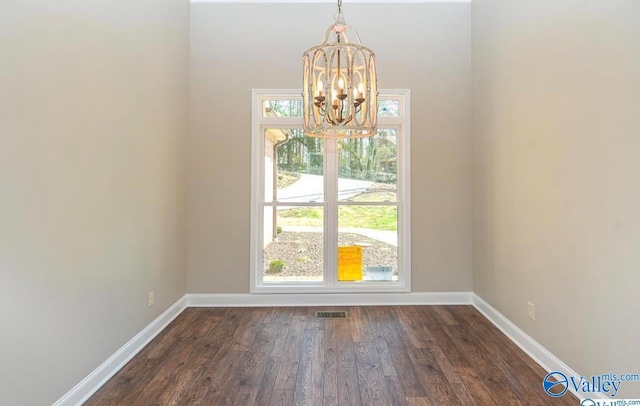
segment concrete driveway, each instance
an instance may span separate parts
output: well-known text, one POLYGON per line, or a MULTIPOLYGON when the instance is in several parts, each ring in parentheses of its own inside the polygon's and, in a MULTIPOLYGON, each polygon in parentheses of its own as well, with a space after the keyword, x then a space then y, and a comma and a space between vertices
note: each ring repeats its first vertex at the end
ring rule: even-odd
MULTIPOLYGON (((283 202, 323 202, 324 177, 319 175, 302 174, 299 180, 286 188, 278 190, 278 201, 283 202)), ((357 195, 367 190, 374 182, 368 181, 340 178, 338 185, 339 189, 338 193, 340 201, 357 195)))

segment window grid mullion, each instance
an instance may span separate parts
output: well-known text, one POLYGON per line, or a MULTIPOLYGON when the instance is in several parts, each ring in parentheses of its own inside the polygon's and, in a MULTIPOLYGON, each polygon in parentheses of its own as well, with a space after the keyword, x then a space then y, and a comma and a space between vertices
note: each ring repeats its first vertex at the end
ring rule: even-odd
POLYGON ((387 201, 382 202, 376 201, 359 201, 355 202, 347 201, 341 201, 336 203, 339 206, 395 206, 399 206, 399 203, 396 201, 391 201, 387 202, 387 201))
POLYGON ((327 285, 333 287, 337 285, 337 255, 338 237, 337 228, 338 224, 337 215, 338 180, 337 173, 337 143, 335 139, 325 139, 325 198, 327 214, 325 218, 325 276, 327 285))

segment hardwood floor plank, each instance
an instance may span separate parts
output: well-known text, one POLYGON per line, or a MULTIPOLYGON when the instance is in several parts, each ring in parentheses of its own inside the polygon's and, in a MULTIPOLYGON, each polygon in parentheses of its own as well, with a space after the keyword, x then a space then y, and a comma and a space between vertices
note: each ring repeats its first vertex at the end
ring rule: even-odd
POLYGON ((461 326, 446 326, 444 328, 451 338, 454 343, 464 355, 469 363, 477 373, 477 377, 487 386, 492 393, 499 393, 502 399, 512 405, 518 405, 522 404, 518 393, 509 382, 507 377, 497 368, 496 368, 490 355, 486 354, 484 350, 478 342, 479 337, 471 331, 461 326))
POLYGON ((269 405, 272 406, 292 406, 294 397, 294 390, 274 390, 269 405))
MULTIPOLYGON (((463 383, 450 383, 453 389, 455 394, 459 401, 461 405, 468 406, 483 406, 483 404, 480 404, 475 401, 463 383)), ((486 404, 490 405, 491 403, 486 404)))
POLYGON ((436 317, 440 319, 442 324, 447 325, 459 325, 458 320, 454 316, 449 310, 449 308, 454 308, 457 306, 432 306, 435 313, 436 317))
POLYGON ((441 373, 434 373, 423 366, 417 367, 417 372, 422 381, 423 387, 427 388, 426 391, 426 397, 435 405, 452 405, 450 406, 462 405, 456 395, 455 390, 441 373))
POLYGON ((232 351, 248 351, 256 334, 257 324, 261 324, 261 312, 256 311, 256 309, 250 308, 251 311, 242 317, 242 321, 232 345, 232 351))
POLYGON ((243 360, 236 375, 237 389, 234 404, 243 405, 255 404, 255 399, 260 388, 260 385, 269 361, 269 354, 271 353, 277 332, 277 325, 269 324, 258 324, 250 349, 243 356, 243 360))
POLYGON ((397 375, 393 376, 385 376, 386 385, 392 405, 397 406, 407 406, 407 401, 404 392, 402 383, 397 375))
POLYGON ((358 381, 358 373, 356 368, 338 368, 338 404, 341 406, 345 406, 362 405, 358 381))
POLYGON ((289 320, 275 324, 279 326, 276 338, 272 349, 271 356, 276 357, 281 357, 284 353, 286 346, 287 339, 289 334, 290 324, 290 320, 289 320))
POLYGON ((435 346, 429 349, 433 354, 436 362, 442 373, 452 387, 459 401, 464 405, 477 405, 482 406, 482 404, 478 404, 473 398, 460 377, 450 362, 444 351, 438 346, 435 346))
POLYGON ((397 328, 403 340, 408 348, 427 348, 434 344, 434 339, 428 329, 426 324, 421 320, 421 315, 419 309, 414 306, 408 306, 407 310, 401 309, 403 310, 393 309, 397 319, 397 328))
POLYGON ((385 376, 396 376, 397 374, 390 353, 387 342, 384 338, 380 337, 376 337, 375 342, 376 349, 378 354, 383 372, 385 376))
POLYGON ((322 347, 323 337, 322 331, 317 329, 304 329, 301 353, 294 395, 294 405, 309 406, 318 405, 322 404, 323 392, 322 383, 323 375, 324 359, 322 347))
POLYGON ((355 343, 355 352, 358 375, 358 383, 360 392, 360 396, 364 404, 380 404, 382 405, 391 403, 386 388, 386 382, 378 356, 375 344, 371 343, 355 343))
POLYGON ((442 326, 438 325, 430 328, 430 332, 434 338, 436 344, 446 355, 447 359, 452 366, 457 366, 466 367, 470 365, 467 359, 463 354, 458 346, 456 346, 451 338, 447 333, 442 326))
POLYGON ((373 337, 370 330, 370 325, 367 321, 366 317, 363 313, 363 309, 359 307, 352 307, 349 312, 349 322, 351 331, 352 339, 353 343, 364 342, 373 342, 373 337))
POLYGON ((229 308, 223 312, 223 317, 209 335, 203 338, 201 345, 201 351, 195 351, 189 363, 194 369, 194 381, 188 392, 187 404, 194 405, 218 404, 219 398, 223 398, 226 403, 230 402, 233 395, 230 391, 229 385, 240 362, 242 352, 233 351, 235 339, 245 327, 244 322, 249 315, 247 309, 229 308))
POLYGON ((242 353, 237 351, 227 350, 219 360, 213 361, 208 364, 202 373, 202 379, 198 382, 206 387, 203 397, 196 399, 189 403, 196 405, 215 405, 232 404, 234 398, 237 390, 236 379, 236 375, 242 362, 242 353))
POLYGON ((273 392, 274 392, 274 387, 281 358, 279 357, 270 356, 267 361, 262 379, 256 395, 255 405, 266 405, 270 404, 273 392))
POLYGON ((406 347, 400 343, 395 343, 391 342, 389 345, 390 355, 395 369, 398 375, 399 380, 402 385, 403 392, 405 396, 414 397, 422 397, 426 394, 409 356, 407 347, 406 347))
POLYGON ((335 339, 338 326, 337 320, 328 320, 325 326, 324 334, 325 346, 325 358, 323 374, 323 394, 326 404, 333 402, 337 403, 338 393, 338 383, 337 368, 338 370, 337 356, 338 348, 337 350, 338 341, 335 339))
POLYGON ((443 374, 451 384, 463 384, 460 378, 454 369, 447 355, 440 347, 436 345, 430 349, 431 352, 440 370, 443 374))
POLYGON ((416 348, 412 348, 408 350, 409 357, 414 366, 414 367, 418 367, 428 373, 436 373, 441 374, 442 372, 437 362, 433 353, 428 349, 416 348))
POLYGON ((334 320, 336 327, 334 331, 333 339, 336 345, 337 365, 338 368, 355 368, 356 364, 355 360, 354 345, 347 320, 334 320))
POLYGON ((323 397, 323 406, 338 406, 338 401, 336 397, 325 397, 327 396, 323 397))
POLYGON ((497 403, 497 400, 502 399, 500 395, 495 396, 484 383, 475 373, 471 367, 454 367, 454 368, 458 375, 460 380, 464 386, 469 392, 475 403, 481 406, 486 406, 495 405, 500 406, 504 403, 497 403))
POLYGON ((418 349, 409 349, 409 355, 412 363, 422 383, 422 385, 426 390, 426 396, 433 404, 461 405, 455 393, 455 391, 440 368, 431 349, 418 349))
POLYGON ((415 310, 415 323, 421 323, 426 326, 430 328, 434 326, 442 325, 442 319, 437 316, 433 306, 413 306, 411 310, 415 310))
POLYGON ((372 307, 364 308, 364 312, 367 318, 373 337, 379 336, 387 340, 387 342, 402 343, 406 340, 398 329, 397 322, 397 317, 392 308, 380 306, 378 307, 372 307))
POLYGON ((432 404, 427 397, 407 397, 406 400, 408 406, 431 406, 432 404))
MULTIPOLYGON (((392 365, 397 374, 405 396, 424 396, 425 392, 416 373, 414 368, 411 364, 408 354, 407 349, 413 346, 412 340, 405 335, 405 331, 399 324, 401 311, 397 313, 398 308, 365 308, 365 313, 369 321, 371 331, 376 340, 383 340, 387 343, 387 347, 389 351, 389 356, 392 365)), ((415 310, 409 305, 406 310, 411 311, 415 310)))
POLYGON ((271 324, 290 324, 291 321, 294 315, 294 308, 290 307, 277 307, 272 309, 272 313, 269 318, 271 324))
POLYGON ((298 371, 305 320, 299 316, 293 316, 290 326, 285 346, 286 350, 281 360, 275 384, 273 389, 287 389, 294 390, 295 388, 298 371))

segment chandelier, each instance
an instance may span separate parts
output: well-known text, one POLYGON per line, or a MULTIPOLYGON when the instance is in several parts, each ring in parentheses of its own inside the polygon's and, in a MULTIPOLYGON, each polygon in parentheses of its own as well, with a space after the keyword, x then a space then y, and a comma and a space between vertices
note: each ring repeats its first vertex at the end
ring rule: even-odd
POLYGON ((305 134, 312 137, 345 139, 374 136, 377 132, 377 83, 375 63, 375 54, 368 48, 363 46, 357 32, 346 24, 342 12, 342 0, 338 0, 338 13, 334 16, 335 21, 327 30, 323 43, 306 51, 303 56, 303 106, 304 128, 305 134), (356 39, 356 43, 350 42, 348 35, 356 39))

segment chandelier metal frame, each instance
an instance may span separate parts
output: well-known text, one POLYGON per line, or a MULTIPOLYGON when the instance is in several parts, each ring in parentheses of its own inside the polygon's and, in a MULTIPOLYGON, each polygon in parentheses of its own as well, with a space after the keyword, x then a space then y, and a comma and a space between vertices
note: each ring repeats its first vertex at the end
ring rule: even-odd
POLYGON ((342 10, 342 0, 338 0, 338 11, 334 17, 335 21, 327 30, 322 44, 308 49, 303 55, 303 113, 305 134, 312 137, 346 139, 372 136, 377 134, 377 95, 376 58, 374 52, 363 45, 357 32, 346 24, 342 10), (349 42, 349 36, 352 31, 357 42, 349 42))

